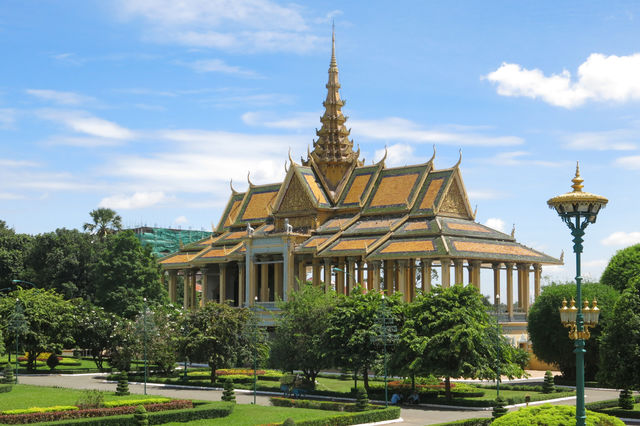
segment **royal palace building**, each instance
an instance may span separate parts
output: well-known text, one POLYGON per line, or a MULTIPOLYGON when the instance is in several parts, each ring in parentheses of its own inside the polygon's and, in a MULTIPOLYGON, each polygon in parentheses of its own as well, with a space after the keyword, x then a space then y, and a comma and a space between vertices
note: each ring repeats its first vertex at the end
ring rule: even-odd
POLYGON ((283 300, 303 282, 310 281, 314 285, 348 295, 357 283, 370 291, 399 292, 405 300, 412 300, 419 291, 428 292, 436 282, 445 287, 456 284, 480 287, 481 269, 490 269, 493 274, 493 297, 500 294, 501 282, 505 283, 506 293, 499 298, 506 306, 505 321, 523 321, 530 303, 539 294, 542 265, 559 264, 563 262, 518 243, 513 237, 475 222, 475 214, 470 206, 458 163, 449 168, 439 169, 434 168, 435 150, 432 158, 423 163, 403 167, 387 168, 384 160, 365 166, 345 124, 347 118, 342 111, 345 102, 341 100, 334 39, 321 127, 305 160, 298 164, 289 156, 286 176, 283 182, 263 185, 250 184, 246 192, 237 192, 231 186, 231 195, 219 223, 210 237, 181 247, 179 251, 159 260, 167 277, 170 299, 177 304, 178 275, 184 278, 183 305, 192 309, 211 300, 230 303, 237 306, 261 305, 267 309, 274 309, 276 300, 283 300))

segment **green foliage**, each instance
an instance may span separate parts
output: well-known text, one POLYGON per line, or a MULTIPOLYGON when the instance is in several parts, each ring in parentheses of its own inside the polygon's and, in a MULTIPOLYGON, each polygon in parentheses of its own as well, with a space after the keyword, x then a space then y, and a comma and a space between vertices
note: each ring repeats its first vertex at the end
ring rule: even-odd
POLYGON ((626 410, 632 410, 634 407, 634 399, 632 395, 632 392, 628 389, 623 389, 620 393, 618 403, 619 407, 626 410))
POLYGON ((115 407, 139 405, 160 404, 166 403, 172 401, 171 398, 165 397, 149 397, 151 398, 137 399, 125 399, 119 400, 107 401, 102 404, 105 407, 115 407))
POLYGON ((301 286, 301 290, 290 293, 288 300, 279 304, 282 313, 278 318, 273 339, 270 346, 270 361, 274 367, 287 371, 300 370, 310 383, 314 383, 320 370, 330 367, 332 361, 325 342, 325 331, 329 316, 336 304, 337 300, 334 292, 325 292, 320 288, 306 284, 301 286))
POLYGON ((154 306, 153 309, 147 309, 146 313, 142 312, 137 316, 134 325, 136 332, 134 341, 135 351, 139 359, 143 358, 144 347, 146 342, 146 353, 147 359, 159 369, 161 373, 168 374, 172 372, 178 359, 178 348, 180 336, 178 321, 182 312, 169 305, 164 306, 154 306))
POLYGON ((600 382, 617 388, 630 389, 640 389, 640 359, 637 354, 640 349, 640 277, 636 277, 615 304, 610 320, 604 326, 600 343, 600 359, 601 367, 597 377, 600 382))
POLYGON ((359 388, 357 392, 356 399, 356 409, 359 411, 364 411, 368 409, 369 409, 369 401, 368 396, 365 390, 360 388, 359 388))
POLYGON ((450 378, 469 377, 484 379, 495 378, 496 345, 500 344, 500 373, 511 377, 524 375, 523 365, 514 362, 518 357, 518 352, 508 344, 505 338, 497 335, 496 327, 491 323, 480 293, 472 286, 455 285, 449 288, 435 287, 432 292, 419 296, 408 306, 405 323, 401 333, 401 344, 405 346, 406 357, 413 371, 422 375, 432 374, 445 378, 446 398, 452 399, 450 378))
POLYGON ((6 410, 0 412, 0 414, 7 415, 21 414, 36 413, 49 412, 68 411, 72 411, 80 409, 76 406, 52 406, 48 407, 32 407, 24 409, 20 409, 6 410))
POLYGON ((632 279, 640 277, 640 243, 621 250, 617 251, 615 255, 611 258, 608 265, 602 275, 600 281, 603 284, 611 286, 621 292, 625 290, 631 283, 632 279))
POLYGON ((234 389, 234 385, 233 380, 227 379, 224 383, 224 388, 223 392, 222 397, 221 396, 222 401, 231 402, 235 403, 236 401, 234 389))
POLYGON ((12 388, 13 390, 13 386, 14 385, 6 383, 8 384, 0 384, 0 393, 4 393, 11 392, 12 388))
POLYGON ((331 417, 314 420, 305 420, 296 422, 296 425, 301 426, 352 425, 367 423, 372 423, 400 418, 400 407, 390 407, 381 409, 354 413, 336 415, 331 417))
MULTIPOLYGON (((327 348, 333 355, 335 366, 363 373, 365 388, 369 390, 368 373, 382 352, 381 326, 379 319, 383 306, 383 299, 380 293, 372 291, 365 293, 361 286, 357 285, 349 296, 338 296, 338 303, 329 315, 326 333, 327 338, 326 342, 327 348)), ((396 324, 400 324, 402 307, 399 293, 385 298, 384 306, 390 319, 396 324)))
POLYGON ((57 365, 59 365, 60 362, 58 358, 58 355, 54 352, 55 353, 51 353, 47 359, 46 363, 50 370, 54 370, 57 365))
POLYGON ((139 405, 136 409, 134 416, 137 425, 143 425, 141 426, 148 425, 149 421, 147 412, 144 406, 143 405, 139 405))
POLYGON ((281 424, 284 426, 295 426, 296 423, 295 422, 292 418, 288 418, 281 424))
POLYGON ((0 289, 13 287, 12 279, 25 279, 26 273, 25 262, 27 253, 32 242, 32 238, 25 234, 17 234, 13 229, 8 228, 5 221, 0 220, 0 289))
POLYGON ((128 377, 127 373, 123 371, 120 374, 115 394, 119 396, 123 396, 128 395, 130 394, 129 390, 128 381, 128 377))
POLYGON ((82 395, 75 404, 81 409, 94 408, 98 408, 104 405, 104 394, 97 390, 85 390, 82 395))
POLYGON ((35 363, 38 356, 43 352, 56 352, 73 345, 73 338, 72 334, 74 326, 73 305, 52 290, 46 291, 38 289, 20 289, 11 293, 6 297, 0 299, 0 321, 5 322, 0 326, 11 335, 13 340, 18 333, 20 344, 28 354, 28 368, 31 370, 35 369, 35 363), (24 312, 20 313, 21 319, 16 317, 20 310, 24 312), (17 327, 21 330, 11 333, 17 327))
POLYGON ((13 367, 11 364, 8 363, 4 365, 2 381, 1 379, 0 383, 8 384, 11 384, 15 382, 15 379, 13 367))
POLYGON ((140 337, 136 335, 137 331, 132 321, 127 319, 120 319, 114 327, 113 333, 110 337, 109 344, 110 364, 117 369, 121 371, 130 371, 131 361, 135 358, 137 346, 140 337))
POLYGON ((122 219, 114 210, 107 208, 100 208, 92 210, 89 214, 92 219, 92 223, 86 223, 83 225, 83 229, 91 234, 96 235, 99 240, 103 240, 106 236, 122 229, 122 219))
POLYGON ((223 304, 210 302, 200 309, 189 312, 183 317, 183 329, 188 330, 188 332, 182 341, 183 349, 192 361, 199 362, 207 362, 211 369, 211 383, 215 382, 215 373, 216 369, 238 364, 240 359, 251 354, 255 339, 258 345, 264 345, 264 336, 256 323, 252 323, 253 315, 247 308, 236 308, 223 304))
MULTIPOLYGON (((563 299, 569 300, 576 295, 576 284, 554 284, 545 287, 530 309, 528 316, 528 333, 532 342, 533 351, 537 358, 548 363, 557 365, 565 378, 575 378, 575 365, 574 342, 568 338, 568 329, 561 324, 559 312, 563 299)), ((619 296, 618 292, 608 285, 600 284, 582 284, 582 297, 589 300, 597 298, 600 309, 600 325, 591 330, 591 338, 586 341, 585 366, 585 379, 593 380, 598 369, 600 344, 599 339, 601 332, 613 317, 613 307, 619 296)))
POLYGON ((497 418, 504 416, 508 411, 506 407, 506 402, 504 398, 499 396, 495 399, 495 404, 492 411, 492 418, 496 419, 497 418))
POLYGON ((132 231, 123 231, 105 238, 103 248, 95 264, 95 273, 93 278, 95 285, 95 302, 106 310, 126 318, 132 319, 142 311, 145 297, 150 304, 165 304, 168 300, 167 292, 160 280, 160 269, 149 247, 143 247, 132 231))
POLYGON ((553 375, 551 371, 547 370, 545 373, 543 386, 542 387, 542 392, 547 394, 552 393, 555 391, 555 387, 553 375))
POLYGON ((89 350, 96 366, 100 371, 104 371, 104 360, 103 355, 110 346, 111 337, 114 333, 116 325, 119 323, 120 319, 113 314, 105 311, 102 307, 96 306, 88 302, 81 299, 76 299, 72 301, 75 306, 75 320, 74 337, 77 347, 89 350))
MULTIPOLYGON (((531 425, 562 426, 575 423, 575 407, 559 405, 553 406, 546 404, 544 405, 525 408, 507 414, 493 421, 492 426, 524 426, 531 425)), ((587 411, 586 426, 625 426, 622 421, 614 417, 599 413, 587 411)))
POLYGON ((467 419, 456 421, 436 424, 431 426, 485 426, 490 425, 493 419, 491 418, 470 418, 472 419, 467 419))

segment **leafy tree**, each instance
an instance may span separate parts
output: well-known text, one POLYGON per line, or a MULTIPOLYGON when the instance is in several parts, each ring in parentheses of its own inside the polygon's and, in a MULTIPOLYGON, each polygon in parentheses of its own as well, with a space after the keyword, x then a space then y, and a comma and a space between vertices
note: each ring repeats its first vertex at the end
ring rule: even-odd
POLYGON ((640 358, 638 354, 640 350, 640 277, 636 277, 615 304, 612 314, 604 326, 600 339, 600 368, 597 376, 598 380, 615 388, 628 389, 640 389, 640 358))
POLYGON ((611 259, 601 277, 600 283, 609 285, 621 292, 628 287, 632 279, 636 277, 640 277, 640 243, 618 251, 611 259))
POLYGON ((11 287, 13 279, 25 279, 25 259, 33 238, 25 234, 17 234, 13 229, 8 228, 5 221, 0 220, 0 289, 11 287))
POLYGON ((331 366, 331 360, 325 342, 325 331, 329 316, 336 303, 336 297, 334 292, 325 293, 322 289, 306 284, 298 291, 291 293, 288 300, 278 306, 283 310, 278 318, 274 336, 271 345, 271 351, 270 360, 275 367, 286 371, 301 370, 308 383, 314 384, 318 373, 323 369, 331 366))
POLYGON ((249 352, 251 347, 250 337, 251 333, 249 329, 251 313, 247 308, 234 308, 225 304, 210 302, 200 309, 190 312, 184 316, 184 328, 189 331, 183 341, 184 350, 192 361, 201 362, 207 362, 211 370, 211 383, 215 382, 216 369, 234 365, 241 357, 243 353, 249 352))
MULTIPOLYGON (((541 294, 531 308, 528 315, 528 331, 532 344, 533 351, 537 358, 545 362, 557 365, 565 378, 575 379, 575 355, 573 351, 576 343, 568 338, 568 329, 563 326, 560 320, 559 309, 562 304, 563 299, 569 300, 576 295, 576 284, 555 284, 544 287, 541 294)), ((595 297, 598 301, 598 305, 601 311, 600 318, 600 325, 591 330, 591 338, 586 341, 585 366, 585 376, 587 380, 594 380, 598 369, 599 349, 600 345, 599 338, 600 334, 612 317, 614 305, 619 296, 618 292, 610 286, 601 284, 582 284, 582 297, 591 301, 595 297)))
POLYGON ((114 210, 107 208, 99 208, 92 210, 89 214, 92 219, 93 223, 85 223, 82 228, 92 234, 97 236, 99 240, 103 240, 106 236, 122 229, 122 219, 114 210))
POLYGON ((179 327, 178 322, 180 311, 170 306, 156 306, 147 310, 146 315, 141 314, 136 318, 135 329, 137 330, 136 351, 140 359, 143 355, 143 348, 146 340, 147 359, 153 364, 157 366, 165 375, 174 370, 178 355, 179 336, 178 331, 179 327))
POLYGON ((497 358, 496 347, 499 343, 501 351, 500 368, 501 374, 511 377, 524 375, 524 360, 518 355, 518 351, 509 345, 504 337, 498 336, 496 328, 492 323, 482 300, 481 294, 472 286, 455 285, 445 289, 437 285, 432 292, 419 296, 408 306, 406 319, 402 331, 402 342, 409 345, 410 352, 414 354, 411 364, 413 369, 425 375, 430 374, 445 378, 445 391, 447 399, 452 399, 450 378, 467 377, 485 379, 492 379, 496 377, 495 362, 497 358))
MULTIPOLYGON (((62 348, 71 346, 73 342, 74 309, 72 304, 53 291, 45 291, 38 289, 20 289, 11 293, 7 297, 0 299, 0 318, 10 318, 16 310, 16 302, 23 306, 26 329, 20 340, 21 344, 28 353, 28 369, 33 370, 38 356, 43 352, 60 352, 62 348)), ((5 330, 9 325, 7 320, 3 326, 5 330)))
POLYGON ((6 351, 3 337, 2 331, 0 328, 0 355, 4 355, 6 351))
POLYGON ((68 299, 79 297, 88 300, 92 300, 95 292, 91 275, 91 268, 95 260, 96 253, 99 249, 96 244, 92 244, 91 237, 77 230, 57 229, 57 231, 38 235, 34 238, 26 260, 30 278, 42 288, 53 289, 68 299))
POLYGON ((113 333, 110 338, 109 352, 110 358, 110 364, 121 372, 128 372, 131 368, 131 363, 136 354, 138 335, 132 320, 121 318, 115 325, 113 333))
MULTIPOLYGON (((349 296, 338 296, 337 306, 330 313, 327 324, 327 346, 333 355, 335 365, 347 369, 362 373, 365 388, 369 393, 368 373, 382 352, 380 338, 380 325, 378 320, 382 307, 382 294, 374 291, 364 293, 363 288, 357 285, 349 296)), ((385 302, 390 316, 397 325, 400 320, 401 304, 399 295, 394 295, 386 298, 385 302)))
POLYGON ((96 303, 111 312, 129 319, 133 318, 143 309, 143 298, 147 298, 150 304, 162 304, 168 302, 168 295, 160 280, 160 269, 149 247, 143 247, 132 231, 124 231, 107 237, 104 242, 104 248, 98 257, 93 275, 96 291, 95 295, 96 303))
POLYGON ((81 299, 76 299, 72 301, 75 306, 75 319, 74 338, 77 347, 89 350, 96 366, 100 371, 104 371, 104 359, 103 354, 107 351, 110 346, 110 341, 116 325, 120 321, 115 314, 106 312, 103 308, 94 305, 81 299))

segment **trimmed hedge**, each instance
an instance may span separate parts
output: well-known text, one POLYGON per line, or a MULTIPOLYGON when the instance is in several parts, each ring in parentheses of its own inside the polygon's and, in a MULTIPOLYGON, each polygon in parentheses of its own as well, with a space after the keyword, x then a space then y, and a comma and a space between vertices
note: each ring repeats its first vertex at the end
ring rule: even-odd
MULTIPOLYGON (((530 407, 511 412, 495 420, 492 424, 496 426, 521 425, 538 425, 543 424, 547 426, 560 426, 574 423, 576 408, 572 406, 554 405, 545 404, 540 406, 530 407)), ((594 426, 625 426, 622 421, 614 417, 591 411, 586 411, 587 423, 594 426)))
POLYGON ((76 410, 80 409, 76 406, 52 406, 48 407, 33 407, 22 409, 5 410, 0 412, 0 415, 15 415, 19 414, 40 413, 47 412, 70 411, 76 410))
POLYGON ((4 393, 9 392, 12 390, 13 385, 11 384, 0 384, 0 393, 4 393))
POLYGON ((132 405, 137 405, 160 404, 165 403, 171 401, 171 398, 163 397, 156 397, 158 398, 138 399, 117 400, 111 401, 107 401, 103 403, 103 407, 116 407, 132 405))
MULTIPOLYGON (((153 425, 174 422, 183 422, 223 417, 230 416, 236 404, 223 402, 209 403, 201 404, 193 408, 158 412, 148 412, 149 425, 153 425)), ((82 419, 54 422, 49 424, 58 426, 63 425, 75 426, 80 425, 103 426, 137 426, 135 418, 131 415, 120 415, 116 416, 87 419, 82 419)))
MULTIPOLYGON (((605 400, 601 401, 593 402, 585 404, 585 408, 589 410, 596 411, 600 411, 607 408, 614 408, 618 407, 619 399, 615 399, 605 400)), ((636 403, 640 402, 640 395, 638 396, 634 396, 634 402, 636 403)))
POLYGON ((296 426, 338 426, 355 425, 365 423, 371 423, 400 418, 400 407, 390 407, 381 409, 333 416, 315 420, 300 421, 296 422, 296 426))
POLYGON ((490 425, 493 420, 492 418, 472 418, 452 422, 442 423, 436 424, 431 426, 485 426, 490 425))
MULTIPOLYGON (((295 399, 280 397, 271 397, 270 400, 273 406, 304 408, 332 411, 357 412, 358 411, 355 403, 348 403, 329 401, 320 401, 305 399, 295 399)), ((372 406, 372 409, 379 409, 375 406, 372 406)))

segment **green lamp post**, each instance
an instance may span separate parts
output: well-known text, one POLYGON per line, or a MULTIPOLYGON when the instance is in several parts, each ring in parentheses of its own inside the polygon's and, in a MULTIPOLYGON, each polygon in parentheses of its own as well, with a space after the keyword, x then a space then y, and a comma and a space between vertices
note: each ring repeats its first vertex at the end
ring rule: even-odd
POLYGON ((584 307, 582 306, 581 275, 581 254, 583 250, 583 237, 587 226, 591 223, 595 223, 597 215, 601 208, 605 207, 608 201, 605 197, 589 193, 583 192, 583 180, 580 176, 579 165, 577 163, 575 176, 572 180, 573 191, 568 193, 551 198, 547 202, 550 208, 554 209, 570 229, 574 244, 573 248, 576 258, 577 309, 572 299, 571 307, 567 308, 565 300, 560 311, 562 324, 570 329, 569 334, 570 339, 575 340, 576 368, 576 425, 584 426, 586 422, 586 416, 584 396, 584 366, 585 340, 590 337, 589 328, 593 327, 598 324, 599 310, 595 299, 591 310, 588 306, 588 301, 584 301, 584 307))
POLYGON ((501 350, 500 345, 500 340, 501 336, 500 331, 499 320, 500 294, 496 294, 495 297, 496 323, 496 399, 499 398, 500 384, 501 377, 500 374, 501 350))
POLYGON ((148 366, 147 355, 147 312, 148 308, 147 303, 147 299, 145 296, 143 299, 143 344, 144 350, 143 348, 144 362, 144 395, 147 395, 148 366))

